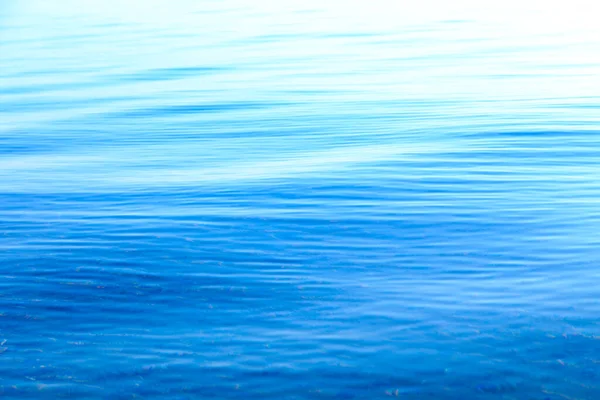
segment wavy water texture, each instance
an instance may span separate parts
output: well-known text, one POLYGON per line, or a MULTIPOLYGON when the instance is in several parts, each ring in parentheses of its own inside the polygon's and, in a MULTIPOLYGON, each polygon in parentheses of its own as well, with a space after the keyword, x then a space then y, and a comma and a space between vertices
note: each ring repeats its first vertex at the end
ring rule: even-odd
POLYGON ((600 398, 600 112, 600 34, 595 3, 490 2, 294 1, 33 1, 4 3, 0 11, 0 390, 1 398, 286 399, 460 399, 595 400, 600 398))

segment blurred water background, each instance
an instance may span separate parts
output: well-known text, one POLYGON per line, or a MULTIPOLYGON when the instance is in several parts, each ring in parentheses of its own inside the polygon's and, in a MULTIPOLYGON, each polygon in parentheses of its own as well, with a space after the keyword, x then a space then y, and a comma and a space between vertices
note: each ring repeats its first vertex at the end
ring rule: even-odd
POLYGON ((600 26, 594 2, 362 1, 70 1, 3 1, 0 15, 0 393, 3 398, 178 399, 498 399, 565 400, 600 399, 600 26))

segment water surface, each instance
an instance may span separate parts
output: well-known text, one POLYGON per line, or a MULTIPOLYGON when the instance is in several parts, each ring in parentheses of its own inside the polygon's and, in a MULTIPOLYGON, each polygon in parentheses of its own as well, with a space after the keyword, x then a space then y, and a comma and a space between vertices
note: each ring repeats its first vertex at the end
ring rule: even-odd
POLYGON ((491 5, 467 1, 409 4, 387 1, 180 1, 164 2, 6 2, 0 10, 0 391, 3 398, 350 399, 600 399, 600 128, 600 34, 592 4, 519 2, 491 5))

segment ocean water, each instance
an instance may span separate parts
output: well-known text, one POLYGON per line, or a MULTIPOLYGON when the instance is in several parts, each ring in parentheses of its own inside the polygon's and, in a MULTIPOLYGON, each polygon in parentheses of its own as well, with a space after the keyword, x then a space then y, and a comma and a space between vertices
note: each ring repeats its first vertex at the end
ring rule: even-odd
POLYGON ((509 2, 291 1, 39 1, 5 1, 0 4, 0 397, 10 399, 457 399, 600 400, 600 27, 594 2, 509 2))

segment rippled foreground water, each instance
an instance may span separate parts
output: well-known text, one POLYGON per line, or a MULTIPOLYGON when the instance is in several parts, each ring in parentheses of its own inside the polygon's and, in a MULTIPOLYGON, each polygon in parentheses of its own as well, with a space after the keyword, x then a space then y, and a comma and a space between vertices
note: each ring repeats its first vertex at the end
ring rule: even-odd
POLYGON ((600 30, 593 4, 425 2, 259 1, 69 2, 3 2, 0 17, 0 391, 2 398, 283 399, 492 399, 565 400, 600 399, 600 30))

